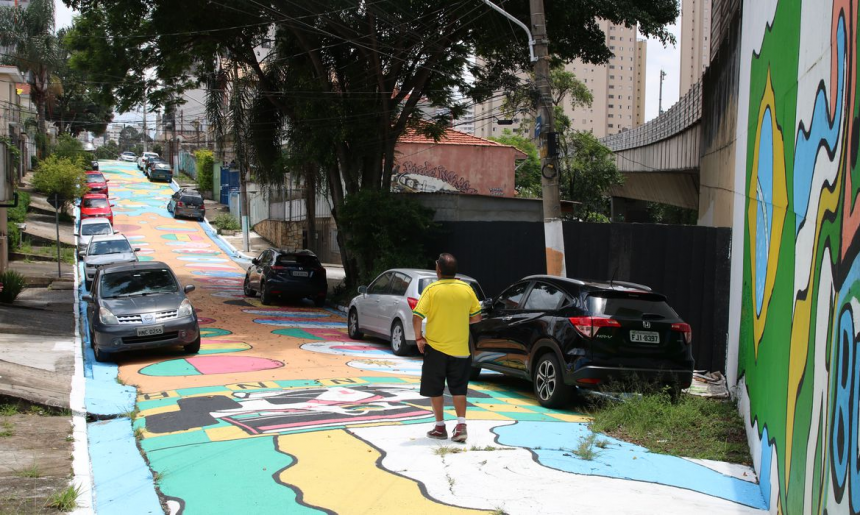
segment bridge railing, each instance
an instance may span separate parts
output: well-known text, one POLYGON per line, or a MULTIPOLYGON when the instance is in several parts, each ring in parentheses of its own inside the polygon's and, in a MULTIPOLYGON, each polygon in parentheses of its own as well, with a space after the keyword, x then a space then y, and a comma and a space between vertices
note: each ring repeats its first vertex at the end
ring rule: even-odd
POLYGON ((661 115, 640 127, 605 137, 600 141, 614 152, 648 145, 668 138, 683 131, 700 120, 702 111, 702 89, 701 80, 691 87, 689 91, 674 105, 661 115))

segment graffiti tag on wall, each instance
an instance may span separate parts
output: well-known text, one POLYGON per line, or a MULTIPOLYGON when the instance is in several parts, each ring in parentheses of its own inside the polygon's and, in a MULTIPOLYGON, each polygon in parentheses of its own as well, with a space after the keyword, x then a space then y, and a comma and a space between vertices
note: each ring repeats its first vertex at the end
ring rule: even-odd
POLYGON ((442 166, 434 166, 427 162, 422 165, 409 161, 395 165, 393 172, 392 186, 401 190, 417 192, 456 192, 470 194, 477 194, 478 190, 472 187, 469 180, 442 166))

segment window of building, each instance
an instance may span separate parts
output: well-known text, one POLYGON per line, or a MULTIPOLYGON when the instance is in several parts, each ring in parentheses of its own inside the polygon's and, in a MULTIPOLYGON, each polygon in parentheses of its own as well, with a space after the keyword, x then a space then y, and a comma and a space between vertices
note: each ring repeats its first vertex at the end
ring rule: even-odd
POLYGON ((608 85, 608 89, 614 89, 614 85, 610 85, 612 84, 608 85))
POLYGON ((609 129, 610 128, 612 128, 615 126, 612 124, 608 124, 609 129))
POLYGON ((614 109, 614 104, 608 104, 608 108, 612 109, 613 107, 614 109))
POLYGON ((610 36, 610 40, 614 40, 617 38, 614 36, 610 36))
POLYGON ((614 114, 610 114, 612 113, 608 114, 608 118, 614 118, 614 114))
POLYGON ((611 69, 615 69, 615 65, 611 65, 610 63, 609 68, 611 69))
POLYGON ((608 98, 613 99, 614 99, 614 95, 613 94, 610 94, 609 93, 608 98))

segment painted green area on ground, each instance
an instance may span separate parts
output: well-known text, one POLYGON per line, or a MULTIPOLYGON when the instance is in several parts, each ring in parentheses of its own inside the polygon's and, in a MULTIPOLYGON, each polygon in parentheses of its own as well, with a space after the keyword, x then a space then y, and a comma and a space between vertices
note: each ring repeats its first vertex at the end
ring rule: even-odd
POLYGON ((301 329, 291 328, 293 329, 280 329, 272 331, 273 335, 274 334, 291 337, 300 339, 317 340, 325 340, 325 338, 315 336, 301 329))
POLYGON ((158 363, 145 367, 138 372, 142 375, 166 377, 189 376, 200 375, 200 372, 195 368, 185 359, 176 359, 158 363))
POLYGON ((165 496, 181 498, 184 502, 184 515, 220 513, 275 513, 306 514, 323 512, 299 504, 295 490, 274 481, 280 471, 294 463, 291 457, 276 450, 274 438, 253 438, 249 439, 186 446, 182 448, 148 452, 151 468, 161 475, 160 488, 165 496))

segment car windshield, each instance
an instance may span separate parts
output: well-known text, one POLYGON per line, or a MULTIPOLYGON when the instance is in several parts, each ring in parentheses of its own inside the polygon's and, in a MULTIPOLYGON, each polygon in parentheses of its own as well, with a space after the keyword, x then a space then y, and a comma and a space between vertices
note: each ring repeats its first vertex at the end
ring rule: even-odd
POLYGON ((650 317, 670 319, 679 319, 677 313, 658 295, 652 295, 644 296, 640 295, 618 294, 611 292, 592 292, 587 298, 586 306, 589 312, 595 315, 603 315, 612 317, 642 319, 645 314, 650 317))
MULTIPOLYGON (((419 281, 418 288, 418 294, 420 295, 427 286, 437 281, 439 279, 432 277, 423 278, 419 281)), ((471 286, 477 298, 481 300, 485 298, 485 296, 480 286, 477 282, 471 281, 463 281, 471 286)), ((462 278, 457 280, 463 280, 462 278)))
POLYGON ((105 298, 113 298, 148 295, 178 292, 178 285, 172 273, 166 269, 154 269, 150 270, 132 270, 103 274, 100 283, 100 297, 105 298))
POLYGON ((276 262, 276 266, 291 266, 314 267, 321 267, 319 260, 314 256, 291 254, 282 254, 277 257, 276 262))
POLYGON ((102 198, 85 198, 83 201, 83 208, 106 208, 110 207, 108 199, 102 198))
POLYGON ((109 223, 102 223, 100 224, 87 224, 81 226, 81 236, 107 235, 112 234, 112 229, 109 223))
POLYGON ((104 176, 101 174, 87 174, 86 178, 86 182, 90 184, 93 183, 98 183, 105 182, 104 176))
POLYGON ((133 250, 128 241, 123 239, 124 240, 97 241, 90 244, 88 252, 89 255, 102 255, 124 253, 131 253, 133 250))

